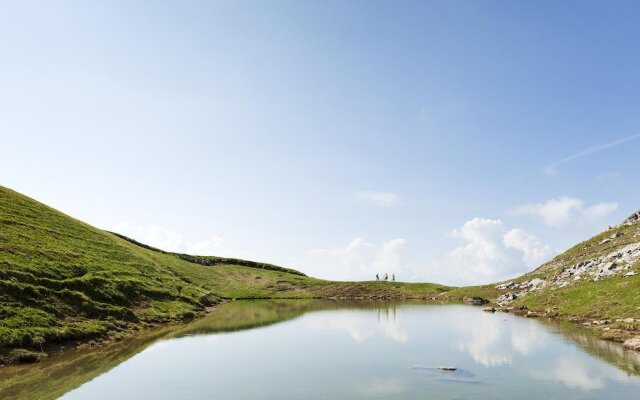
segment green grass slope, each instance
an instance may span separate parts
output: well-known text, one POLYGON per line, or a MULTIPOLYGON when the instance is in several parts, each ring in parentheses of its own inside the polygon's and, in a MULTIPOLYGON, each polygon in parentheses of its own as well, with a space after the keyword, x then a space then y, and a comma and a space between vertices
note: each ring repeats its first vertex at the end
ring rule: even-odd
POLYGON ((449 289, 440 285, 373 282, 331 282, 308 277, 297 271, 268 264, 243 260, 170 253, 144 245, 128 238, 92 227, 14 191, 0 186, 0 358, 7 362, 32 360, 40 355, 14 349, 41 350, 64 342, 127 336, 131 331, 153 324, 194 317, 224 299, 271 298, 368 298, 377 297, 400 298, 428 298, 438 296, 449 289))
MULTIPOLYGON (((531 272, 511 281, 517 283, 526 282, 536 278, 543 280, 546 285, 539 289, 526 292, 507 306, 514 309, 525 309, 540 315, 549 315, 567 318, 584 324, 597 331, 601 337, 620 341, 640 333, 640 257, 619 258, 615 256, 605 262, 595 261, 600 265, 612 263, 619 269, 616 273, 598 279, 586 271, 578 278, 573 275, 566 277, 567 269, 587 263, 591 260, 599 260, 612 254, 618 254, 625 249, 640 243, 640 220, 632 223, 616 226, 580 243, 531 272)), ((497 289, 495 284, 483 288, 487 292, 492 293, 494 299, 507 292, 518 293, 518 289, 497 289)), ((590 271, 598 270, 593 266, 590 271)))

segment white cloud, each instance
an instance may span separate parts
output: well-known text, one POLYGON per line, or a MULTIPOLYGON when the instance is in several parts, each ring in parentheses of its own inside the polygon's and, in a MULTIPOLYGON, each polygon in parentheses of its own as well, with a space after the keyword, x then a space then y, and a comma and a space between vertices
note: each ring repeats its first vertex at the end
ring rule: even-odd
POLYGON ((545 224, 551 227, 558 228, 562 228, 571 224, 578 224, 598 222, 617 209, 618 205, 616 202, 600 203, 590 206, 586 206, 583 200, 566 196, 548 200, 543 203, 529 204, 518 207, 509 213, 519 216, 527 216, 540 220, 545 224))
POLYGON ((453 284, 475 284, 493 282, 511 277, 525 272, 537 263, 541 263, 551 256, 551 252, 548 246, 542 244, 536 236, 521 229, 515 229, 507 230, 501 220, 496 219, 475 218, 466 222, 462 227, 451 232, 451 237, 464 240, 466 244, 458 247, 447 254, 441 259, 431 263, 424 275, 431 281, 453 284))
POLYGON ((436 282, 446 284, 472 284, 487 283, 509 278, 528 271, 548 260, 553 254, 549 246, 542 243, 538 237, 522 229, 507 229, 502 221, 498 219, 475 218, 468 221, 461 227, 452 231, 448 236, 465 242, 434 262, 419 265, 405 262, 402 255, 407 242, 401 238, 393 239, 379 245, 375 245, 360 237, 355 238, 344 247, 328 249, 315 249, 308 252, 311 257, 304 270, 313 276, 342 280, 373 279, 377 273, 395 274, 398 280, 411 280, 436 282))
POLYGON ((503 242, 506 247, 520 251, 524 254, 522 258, 528 267, 536 267, 540 265, 551 257, 553 253, 550 247, 541 243, 541 242, 536 236, 521 229, 512 229, 503 235, 503 242))
POLYGON ((113 230, 147 245, 158 248, 166 251, 199 255, 219 255, 222 251, 224 241, 222 237, 215 236, 199 241, 190 241, 186 240, 177 232, 157 226, 142 227, 128 222, 124 222, 117 225, 113 230))
POLYGON ((389 192, 375 191, 361 191, 356 194, 356 197, 360 200, 372 205, 379 206, 387 206, 385 207, 393 206, 398 204, 400 199, 396 193, 389 192))
POLYGON ((618 202, 610 202, 608 203, 600 203, 590 207, 584 209, 584 215, 587 221, 598 221, 603 219, 614 211, 618 208, 618 202))
POLYGON ((401 238, 397 239, 394 239, 383 244, 376 252, 375 258, 372 265, 374 271, 397 271, 402 267, 402 263, 399 252, 405 245, 405 240, 401 238))
POLYGON ((460 229, 452 231, 451 236, 468 242, 464 245, 456 248, 446 255, 444 259, 436 263, 440 277, 449 281, 468 282, 482 282, 494 280, 498 276, 504 274, 504 270, 510 263, 509 255, 502 246, 502 239, 503 223, 499 220, 475 218, 466 222, 460 229))
POLYGON ((333 249, 315 249, 310 251, 310 255, 320 262, 323 268, 313 272, 320 276, 330 277, 334 279, 372 279, 376 273, 396 273, 404 269, 400 253, 405 244, 405 240, 401 238, 391 240, 377 247, 360 237, 356 237, 347 246, 333 249))

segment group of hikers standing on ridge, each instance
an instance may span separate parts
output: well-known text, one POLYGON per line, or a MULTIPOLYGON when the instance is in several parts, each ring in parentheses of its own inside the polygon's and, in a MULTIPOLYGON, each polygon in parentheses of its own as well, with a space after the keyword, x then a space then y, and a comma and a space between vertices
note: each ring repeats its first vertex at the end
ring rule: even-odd
MULTIPOLYGON (((383 278, 382 280, 384 281, 388 281, 389 279, 389 277, 387 273, 385 273, 383 278)), ((377 272, 376 277, 376 281, 380 281, 381 280, 379 274, 377 272)), ((391 281, 394 282, 395 282, 395 274, 392 274, 391 277, 391 281)))

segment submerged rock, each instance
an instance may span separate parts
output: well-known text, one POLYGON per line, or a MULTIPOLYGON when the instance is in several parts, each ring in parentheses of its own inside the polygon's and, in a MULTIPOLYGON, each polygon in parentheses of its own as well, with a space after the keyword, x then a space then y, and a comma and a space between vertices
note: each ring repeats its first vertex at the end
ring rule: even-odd
POLYGON ((429 366, 417 365, 410 368, 417 370, 437 370, 449 372, 457 371, 457 367, 449 366, 435 366, 437 367, 429 366))
POLYGON ((626 340, 623 345, 626 348, 637 351, 640 351, 640 337, 637 337, 626 340))
POLYGON ((487 304, 489 301, 480 297, 464 297, 463 300, 465 303, 475 305, 480 305, 487 304))

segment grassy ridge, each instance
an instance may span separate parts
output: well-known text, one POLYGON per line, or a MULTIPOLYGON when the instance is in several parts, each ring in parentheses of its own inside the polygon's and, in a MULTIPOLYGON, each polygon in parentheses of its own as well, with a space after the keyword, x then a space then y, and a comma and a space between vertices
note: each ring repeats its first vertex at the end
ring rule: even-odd
MULTIPOLYGON (((84 341, 128 336, 131 332, 150 325, 191 318, 226 299, 294 298, 299 299, 324 298, 367 299, 371 298, 444 300, 460 301, 468 295, 494 299, 504 292, 491 285, 457 288, 428 283, 364 282, 334 282, 308 277, 297 271, 268 264, 236 259, 198 256, 165 252, 120 235, 98 229, 63 214, 32 199, 0 186, 0 362, 31 361, 40 356, 42 349, 70 341, 84 341)), ((516 300, 513 305, 539 311, 552 309, 557 314, 585 318, 640 318, 640 279, 640 275, 632 277, 613 277, 597 282, 584 280, 563 288, 549 287, 516 300)), ((514 280, 520 282, 537 277, 549 279, 560 273, 562 268, 610 252, 627 244, 637 242, 640 235, 640 223, 617 227, 580 244, 532 272, 514 280), (623 233, 612 241, 603 241, 614 233, 623 233)), ((627 334, 637 327, 626 327, 627 334)), ((631 269, 640 270, 636 263, 631 269)))
POLYGON ((234 258, 229 258, 213 256, 202 256, 179 253, 167 252, 139 242, 124 235, 114 232, 109 232, 125 240, 144 248, 152 251, 176 256, 181 259, 186 261, 205 266, 228 265, 232 265, 243 266, 252 268, 270 270, 303 276, 307 276, 303 273, 296 270, 282 267, 271 264, 234 258))
POLYGON ((0 356, 6 361, 26 361, 35 356, 31 353, 15 352, 15 347, 36 350, 69 341, 84 341, 98 338, 123 336, 148 325, 193 317, 225 299, 248 298, 391 297, 434 297, 449 289, 440 285, 373 282, 331 282, 308 277, 298 271, 251 261, 170 253, 155 249, 124 237, 92 227, 7 188, 0 187, 0 356))

